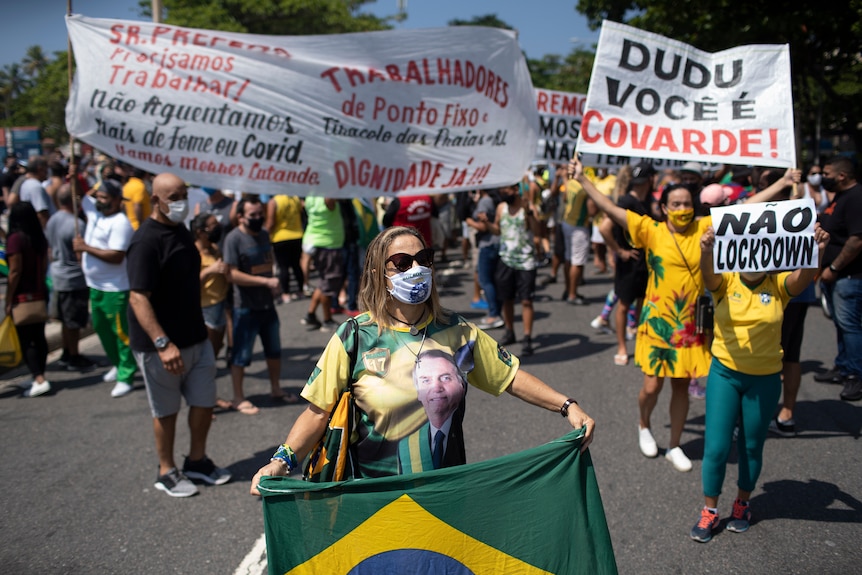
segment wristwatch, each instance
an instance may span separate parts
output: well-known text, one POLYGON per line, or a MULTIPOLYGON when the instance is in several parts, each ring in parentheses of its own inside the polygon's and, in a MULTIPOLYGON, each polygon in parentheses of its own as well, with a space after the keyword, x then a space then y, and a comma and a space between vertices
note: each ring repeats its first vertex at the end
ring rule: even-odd
POLYGON ((569 406, 573 404, 578 405, 577 401, 569 397, 562 405, 559 410, 561 414, 564 418, 568 416, 568 410, 569 406))
POLYGON ((834 264, 831 264, 827 267, 834 273, 838 273, 839 271, 835 266, 834 264))
POLYGON ((165 350, 170 342, 169 338, 166 336, 160 336, 155 339, 153 343, 155 347, 159 352, 165 350))

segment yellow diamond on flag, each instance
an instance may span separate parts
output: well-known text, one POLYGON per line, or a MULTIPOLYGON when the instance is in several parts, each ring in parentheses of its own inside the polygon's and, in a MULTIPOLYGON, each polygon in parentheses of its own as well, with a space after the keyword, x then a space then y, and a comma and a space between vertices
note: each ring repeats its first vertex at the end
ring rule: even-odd
POLYGON ((417 550, 419 554, 409 554, 414 560, 421 557, 443 557, 445 562, 428 561, 429 569, 422 572, 433 575, 435 571, 433 565, 446 565, 447 570, 442 572, 481 575, 497 575, 501 573, 517 573, 523 575, 546 574, 550 572, 539 569, 469 536, 447 524, 428 512, 411 498, 405 494, 379 510, 352 531, 323 551, 302 564, 289 571, 288 575, 331 573, 347 574, 380 571, 385 567, 393 566, 386 561, 404 560, 406 556, 391 552, 403 550, 417 550))

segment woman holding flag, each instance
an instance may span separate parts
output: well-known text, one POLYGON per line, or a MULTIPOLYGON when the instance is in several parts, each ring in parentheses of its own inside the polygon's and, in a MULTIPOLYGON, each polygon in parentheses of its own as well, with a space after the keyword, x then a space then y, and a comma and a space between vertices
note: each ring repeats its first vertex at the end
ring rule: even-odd
POLYGON ((429 415, 435 401, 452 403, 451 374, 434 374, 435 390, 425 389, 430 383, 423 374, 432 363, 427 354, 431 350, 450 358, 457 368, 456 379, 464 379, 468 385, 498 396, 505 391, 527 402, 563 415, 574 428, 585 428, 580 450, 584 451, 593 439, 594 421, 572 400, 521 369, 519 360, 477 326, 441 307, 433 277, 433 249, 428 247, 420 232, 412 227, 390 227, 374 238, 368 247, 360 288, 360 307, 365 312, 340 326, 329 342, 301 394, 310 402, 270 461, 252 479, 251 494, 259 495, 257 486, 262 476, 283 476, 295 471, 324 435, 330 413, 345 389, 351 387, 355 402, 355 429, 350 438, 350 462, 349 477, 376 477, 400 474, 407 468, 414 472, 466 463, 462 425, 466 393, 459 393, 453 413, 435 427, 435 419, 429 415), (441 461, 433 455, 442 448, 445 452, 441 461))

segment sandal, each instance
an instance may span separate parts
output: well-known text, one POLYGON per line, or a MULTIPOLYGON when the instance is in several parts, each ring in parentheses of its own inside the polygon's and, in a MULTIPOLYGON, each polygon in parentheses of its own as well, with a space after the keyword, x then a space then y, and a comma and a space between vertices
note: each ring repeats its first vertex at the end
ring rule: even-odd
POLYGON ((284 393, 277 395, 270 395, 272 402, 288 405, 293 405, 299 403, 300 399, 296 394, 292 393, 284 393))
POLYGON ((231 409, 236 411, 245 415, 255 415, 259 413, 259 408, 255 406, 248 400, 244 400, 238 404, 231 403, 231 409))
POLYGON ((628 354, 614 354, 614 361, 615 365, 620 366, 625 366, 628 364, 629 358, 628 354))

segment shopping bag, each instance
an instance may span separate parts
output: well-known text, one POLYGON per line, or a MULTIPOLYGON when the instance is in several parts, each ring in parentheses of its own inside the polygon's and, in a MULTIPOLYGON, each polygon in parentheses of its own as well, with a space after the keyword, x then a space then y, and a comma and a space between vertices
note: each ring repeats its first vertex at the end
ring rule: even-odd
POLYGON ((15 367, 21 362, 22 356, 21 348, 16 329, 11 316, 6 316, 0 324, 0 366, 5 367, 15 367))

